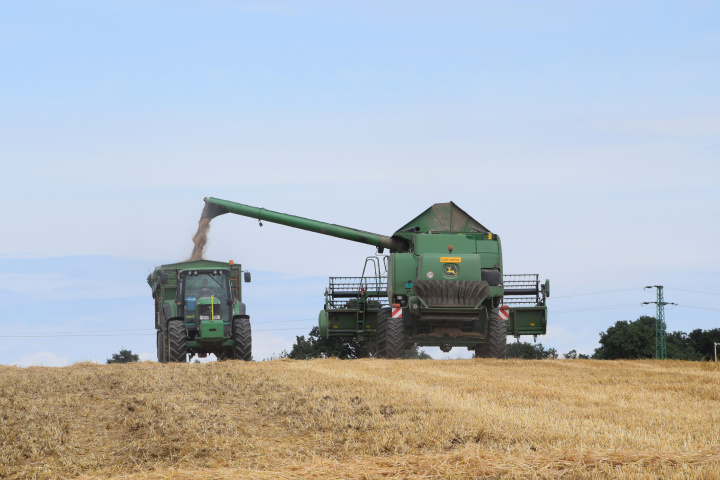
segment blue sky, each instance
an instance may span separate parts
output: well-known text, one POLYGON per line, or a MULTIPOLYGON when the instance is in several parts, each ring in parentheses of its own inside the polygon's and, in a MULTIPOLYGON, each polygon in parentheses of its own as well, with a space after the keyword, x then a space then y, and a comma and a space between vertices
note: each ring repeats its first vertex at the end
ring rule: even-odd
MULTIPOLYGON (((204 196, 213 196, 389 235, 434 202, 453 201, 502 237, 506 273, 539 273, 553 282, 548 335, 537 340, 564 352, 574 348, 591 354, 601 332, 618 320, 630 320, 653 311, 638 304, 655 299, 644 285, 665 284, 667 300, 682 304, 666 313, 669 331, 717 327, 720 316, 720 255, 717 248, 720 214, 720 6, 715 2, 409 2, 242 1, 176 2, 27 2, 0 6, 0 156, 4 178, 0 196, 5 225, 0 246, 0 323, 6 332, 37 333, 151 327, 151 299, 145 279, 152 266, 187 258, 204 196)), ((266 223, 262 230, 249 218, 223 216, 213 221, 207 257, 243 263, 255 276, 245 295, 253 320, 299 330, 271 330, 254 335, 255 358, 264 358, 290 347, 295 335, 307 333, 317 316, 327 275, 357 275, 374 248, 266 223)), ((155 340, 132 332, 110 337, 0 338, 0 363, 61 364, 108 357, 122 346, 153 357, 155 340)))

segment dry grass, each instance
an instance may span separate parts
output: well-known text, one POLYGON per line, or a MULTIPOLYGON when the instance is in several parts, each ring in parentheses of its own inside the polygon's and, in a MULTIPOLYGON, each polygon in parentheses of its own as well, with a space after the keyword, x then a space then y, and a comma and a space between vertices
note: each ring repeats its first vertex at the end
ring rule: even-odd
POLYGON ((281 361, 253 363, 168 364, 146 363, 119 365, 78 364, 65 368, 30 368, 0 367, 0 478, 30 478, 219 479, 226 478, 297 479, 341 478, 366 479, 424 478, 430 479, 513 478, 720 478, 720 369, 716 364, 667 361, 519 361, 473 360, 431 361, 339 360, 281 361))

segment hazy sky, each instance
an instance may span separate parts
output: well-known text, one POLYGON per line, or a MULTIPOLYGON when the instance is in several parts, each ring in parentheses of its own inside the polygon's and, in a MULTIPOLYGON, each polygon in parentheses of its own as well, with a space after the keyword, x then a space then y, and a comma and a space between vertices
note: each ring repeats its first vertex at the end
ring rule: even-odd
MULTIPOLYGON (((669 331, 717 327, 720 323, 720 45, 720 3, 705 1, 673 2, 652 1, 592 2, 377 1, 21 2, 0 5, 0 159, 4 172, 0 198, 4 220, 0 253, 0 323, 5 333, 36 335, 0 339, 0 363, 61 365, 81 360, 104 360, 123 346, 153 358, 152 300, 145 278, 154 265, 186 259, 206 195, 389 235, 433 203, 453 201, 502 238, 506 273, 538 273, 552 282, 548 335, 538 338, 545 346, 593 353, 600 332, 616 322, 655 312, 638 304, 655 299, 644 285, 666 285, 666 300, 681 304, 666 312, 669 331), (37 338, 37 334, 90 331, 114 336, 37 338)), ((290 348, 295 335, 306 334, 317 319, 327 275, 358 275, 372 247, 228 215, 213 220, 207 257, 218 260, 234 259, 255 274, 245 296, 253 324, 255 359, 290 348)))

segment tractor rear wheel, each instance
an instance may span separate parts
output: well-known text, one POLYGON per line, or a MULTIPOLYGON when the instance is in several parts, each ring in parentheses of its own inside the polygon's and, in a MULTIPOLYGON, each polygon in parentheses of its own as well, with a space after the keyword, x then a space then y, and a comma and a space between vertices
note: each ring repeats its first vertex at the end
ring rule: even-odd
POLYGON ((181 320, 174 320, 169 322, 168 323, 168 334, 167 343, 169 347, 166 360, 170 362, 178 362, 183 363, 187 362, 186 333, 184 322, 181 320))
POLYGON ((405 349, 405 329, 404 320, 401 318, 389 318, 387 322, 387 332, 386 339, 387 343, 386 350, 386 358, 391 359, 398 359, 404 357, 405 349))
POLYGON ((246 361, 252 361, 252 348, 251 325, 248 317, 235 317, 233 324, 234 358, 246 361))
POLYGON ((504 359, 506 356, 507 332, 507 326, 506 321, 500 320, 498 317, 499 309, 492 309, 489 322, 488 337, 487 336, 488 357, 493 358, 504 359))
POLYGON ((165 337, 162 330, 157 330, 157 359, 159 363, 167 363, 167 345, 165 341, 165 337))
POLYGON ((376 350, 376 356, 379 358, 385 358, 387 355, 387 322, 391 315, 391 311, 390 307, 384 307, 379 310, 377 316, 376 350))

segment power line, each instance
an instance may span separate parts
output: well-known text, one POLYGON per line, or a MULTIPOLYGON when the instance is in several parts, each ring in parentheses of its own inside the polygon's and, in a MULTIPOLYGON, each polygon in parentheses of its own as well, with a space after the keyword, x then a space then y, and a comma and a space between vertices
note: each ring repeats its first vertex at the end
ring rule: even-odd
POLYGON ((667 289, 680 291, 687 292, 704 294, 711 295, 720 296, 720 293, 705 292, 692 290, 679 289, 677 288, 667 287, 667 289))
POLYGON ((595 311, 616 309, 620 309, 634 307, 638 307, 638 304, 627 304, 623 305, 607 306, 570 309, 564 310, 551 310, 552 314, 566 313, 583 312, 595 311))
POLYGON ((155 334, 153 333, 127 333, 123 334, 55 334, 17 335, 10 334, 8 335, 4 335, 0 338, 44 338, 67 337, 104 337, 127 336, 145 336, 155 334))
POLYGON ((269 321, 257 322, 253 321, 250 323, 254 325, 261 324, 270 324, 281 323, 302 322, 311 322, 315 323, 316 319, 297 319, 299 320, 295 320, 273 321, 269 321))
POLYGON ((706 310, 712 310, 716 311, 720 310, 720 308, 705 307, 699 306, 689 305, 681 304, 677 304, 677 306, 682 307, 688 308, 692 308, 706 310))
POLYGON ((614 290, 608 291, 596 292, 577 294, 572 295, 556 296, 550 297, 554 299, 563 298, 577 297, 582 296, 595 295, 621 292, 639 290, 643 290, 643 288, 631 288, 629 289, 614 290))
POLYGON ((122 332, 127 332, 144 331, 153 330, 148 328, 139 328, 135 329, 122 329, 100 330, 91 330, 69 331, 43 332, 21 332, 11 333, 8 335, 3 335, 1 336, 18 335, 67 335, 78 334, 99 333, 122 332))
MULTIPOLYGON (((2 338, 46 338, 69 337, 108 337, 131 336, 145 336, 154 335, 156 331, 152 330, 151 332, 141 333, 109 333, 105 334, 101 333, 81 333, 73 332, 41 333, 35 333, 31 334, 27 333, 17 334, 7 334, 2 336, 2 338)), ((268 329, 253 329, 253 332, 306 330, 309 327, 305 326, 303 327, 268 329)))
POLYGON ((297 327, 293 328, 289 328, 269 329, 257 329, 253 330, 253 332, 270 331, 283 331, 300 330, 304 330, 308 328, 306 327, 297 327))

